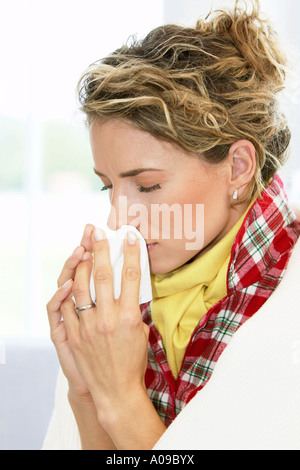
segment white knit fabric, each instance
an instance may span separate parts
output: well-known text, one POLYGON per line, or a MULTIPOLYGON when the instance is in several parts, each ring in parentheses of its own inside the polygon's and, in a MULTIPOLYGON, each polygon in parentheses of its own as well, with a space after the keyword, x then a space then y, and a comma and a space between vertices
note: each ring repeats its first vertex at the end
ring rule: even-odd
MULTIPOLYGON (((300 240, 293 251, 286 274, 279 286, 261 309, 238 330, 221 356, 209 382, 191 401, 183 410, 154 447, 155 450, 185 450, 189 449, 210 450, 228 449, 237 450, 287 450, 300 449, 300 309, 299 290, 300 268, 300 240)), ((80 449, 80 441, 75 420, 67 400, 67 386, 65 378, 60 372, 57 385, 55 409, 44 444, 43 449, 80 449)))

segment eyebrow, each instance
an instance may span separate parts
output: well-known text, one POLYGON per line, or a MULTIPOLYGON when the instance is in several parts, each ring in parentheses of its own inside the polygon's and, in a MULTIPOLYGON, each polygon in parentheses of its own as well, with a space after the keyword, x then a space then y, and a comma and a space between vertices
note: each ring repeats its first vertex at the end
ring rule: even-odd
MULTIPOLYGON (((132 170, 118 174, 120 175, 118 176, 122 178, 136 176, 141 173, 149 171, 163 171, 165 170, 154 168, 140 168, 132 170)), ((105 177, 107 176, 99 172, 94 168, 93 169, 95 173, 96 174, 101 177, 105 177)))

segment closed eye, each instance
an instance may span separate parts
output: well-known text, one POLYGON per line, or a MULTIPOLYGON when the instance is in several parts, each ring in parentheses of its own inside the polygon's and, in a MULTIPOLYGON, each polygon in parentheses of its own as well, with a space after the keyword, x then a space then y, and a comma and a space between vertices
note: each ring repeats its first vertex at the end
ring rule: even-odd
MULTIPOLYGON (((150 192, 159 189, 161 189, 161 186, 158 184, 155 185, 150 187, 145 187, 138 185, 137 186, 138 191, 141 192, 150 192)), ((112 189, 112 185, 104 185, 101 189, 101 191, 103 191, 107 190, 112 189)))
POLYGON ((138 186, 138 190, 141 192, 149 192, 159 189, 161 189, 161 186, 158 184, 155 185, 151 187, 146 187, 138 186))

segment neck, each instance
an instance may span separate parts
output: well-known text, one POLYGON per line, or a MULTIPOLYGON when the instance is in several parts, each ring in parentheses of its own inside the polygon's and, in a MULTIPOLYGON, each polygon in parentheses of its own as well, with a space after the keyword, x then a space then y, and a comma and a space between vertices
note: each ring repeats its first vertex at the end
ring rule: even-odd
POLYGON ((189 261, 189 263, 199 258, 214 247, 218 242, 224 238, 239 220, 245 212, 249 206, 248 203, 246 203, 235 207, 231 208, 229 215, 229 217, 225 227, 223 229, 217 236, 215 239, 214 239, 207 245, 189 261))

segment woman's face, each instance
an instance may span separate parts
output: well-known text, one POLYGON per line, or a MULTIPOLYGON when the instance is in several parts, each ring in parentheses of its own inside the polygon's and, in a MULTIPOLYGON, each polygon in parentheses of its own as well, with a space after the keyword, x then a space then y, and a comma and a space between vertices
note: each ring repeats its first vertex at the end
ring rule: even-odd
POLYGON ((124 122, 116 120, 101 121, 97 120, 91 125, 90 134, 95 170, 109 191, 111 210, 108 221, 108 228, 116 230, 123 225, 135 225, 147 243, 151 273, 156 274, 167 273, 181 266, 210 248, 222 238, 240 217, 243 209, 237 210, 231 208, 232 197, 229 190, 232 169, 228 160, 216 165, 211 165, 194 157, 170 143, 163 141, 124 122))

